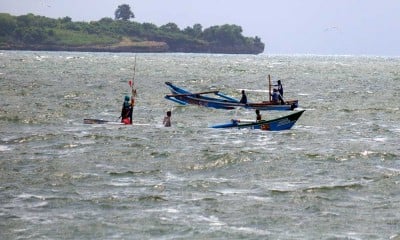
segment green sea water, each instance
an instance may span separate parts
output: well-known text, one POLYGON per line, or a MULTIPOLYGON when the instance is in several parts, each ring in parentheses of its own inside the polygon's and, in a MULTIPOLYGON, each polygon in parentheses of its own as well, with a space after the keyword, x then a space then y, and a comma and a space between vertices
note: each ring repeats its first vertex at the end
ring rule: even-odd
MULTIPOLYGON (((400 58, 372 56, 323 56, 175 54, 134 54, 0 51, 0 239, 400 239, 400 58), (212 124, 225 122, 233 117, 255 119, 255 112, 247 110, 220 110, 191 106, 180 106, 163 98, 169 93, 164 83, 168 81, 192 91, 219 90, 223 93, 240 98, 240 89, 246 89, 249 101, 262 101, 268 99, 268 74, 283 81, 286 99, 298 99, 301 108, 306 110, 292 130, 279 132, 269 132, 242 129, 222 130, 208 128, 212 124), (83 124, 83 118, 100 118, 114 121, 118 120, 124 96, 130 93, 128 81, 134 77, 138 93, 132 126, 83 124), (162 127, 162 120, 167 110, 172 110, 172 128, 162 127)), ((286 113, 263 111, 263 119, 269 119, 286 113)))

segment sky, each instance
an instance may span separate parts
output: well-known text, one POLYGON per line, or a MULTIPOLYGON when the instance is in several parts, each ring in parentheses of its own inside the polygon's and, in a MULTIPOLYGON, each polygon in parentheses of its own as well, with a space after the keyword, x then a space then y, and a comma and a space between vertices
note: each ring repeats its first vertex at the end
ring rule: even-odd
POLYGON ((159 26, 172 22, 177 24, 181 29, 196 24, 201 24, 204 29, 211 26, 227 24, 235 24, 242 27, 244 36, 251 37, 259 36, 265 44, 264 54, 306 54, 329 55, 359 55, 400 56, 400 0, 246 0, 113 0, 0 0, 0 12, 17 16, 29 13, 54 18, 71 17, 73 21, 97 21, 104 17, 114 18, 114 12, 120 4, 128 4, 135 15, 133 21, 153 23, 159 26))

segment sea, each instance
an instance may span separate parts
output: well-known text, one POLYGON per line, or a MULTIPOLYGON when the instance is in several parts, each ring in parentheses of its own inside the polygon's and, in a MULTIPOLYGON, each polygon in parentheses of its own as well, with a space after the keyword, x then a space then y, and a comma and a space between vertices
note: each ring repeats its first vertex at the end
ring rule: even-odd
MULTIPOLYGON (((185 53, 111 53, 0 51, 0 239, 310 239, 400 239, 400 57, 370 56, 260 55, 189 54, 185 53), (214 129, 209 126, 235 119, 255 119, 254 109, 220 110, 191 105, 183 106, 164 98, 169 91, 164 82, 171 82, 193 92, 216 90, 239 99, 244 88, 249 101, 264 101, 269 99, 268 74, 274 84, 279 79, 283 83, 285 99, 299 99, 299 108, 306 110, 291 130, 275 132, 245 129, 214 129), (133 113, 133 125, 103 124, 83 124, 83 118, 94 118, 118 122, 124 97, 131 94, 129 80, 133 80, 138 93, 133 113), (168 110, 172 111, 172 127, 164 127, 162 121, 168 110)), ((291 113, 283 111, 261 111, 263 119, 270 119, 291 113)))

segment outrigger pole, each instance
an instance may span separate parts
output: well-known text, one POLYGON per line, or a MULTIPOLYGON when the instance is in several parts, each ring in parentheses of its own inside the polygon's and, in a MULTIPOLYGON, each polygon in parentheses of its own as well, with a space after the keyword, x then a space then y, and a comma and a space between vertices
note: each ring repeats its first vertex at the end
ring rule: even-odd
POLYGON ((131 88, 132 92, 132 97, 136 97, 137 95, 136 89, 135 86, 135 80, 136 64, 136 56, 135 54, 134 67, 133 73, 132 86, 132 90, 131 88))
POLYGON ((269 85, 269 101, 271 102, 272 101, 271 88, 271 77, 269 73, 268 77, 269 85))
POLYGON ((129 85, 131 88, 131 110, 129 114, 130 120, 130 124, 132 124, 132 121, 133 109, 135 105, 135 99, 137 95, 137 92, 135 86, 135 81, 134 83, 135 76, 136 60, 136 56, 135 54, 134 68, 133 72, 133 76, 132 80, 129 80, 129 85))

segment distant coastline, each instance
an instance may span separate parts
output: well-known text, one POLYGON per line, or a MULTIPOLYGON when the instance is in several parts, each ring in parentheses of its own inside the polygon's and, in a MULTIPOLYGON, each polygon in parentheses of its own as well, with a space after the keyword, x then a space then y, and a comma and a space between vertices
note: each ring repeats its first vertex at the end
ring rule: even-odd
POLYGON ((2 28, 0 32, 0 50, 63 51, 100 52, 168 52, 201 53, 244 54, 258 54, 264 51, 264 45, 259 37, 246 37, 242 35, 242 27, 235 25, 212 26, 203 30, 201 24, 196 24, 192 27, 188 27, 183 30, 179 29, 175 23, 169 23, 159 27, 150 23, 139 23, 131 21, 115 20, 108 18, 104 18, 98 21, 86 22, 74 22, 68 17, 55 19, 29 14, 16 17, 6 13, 0 13, 0 24, 2 28))

